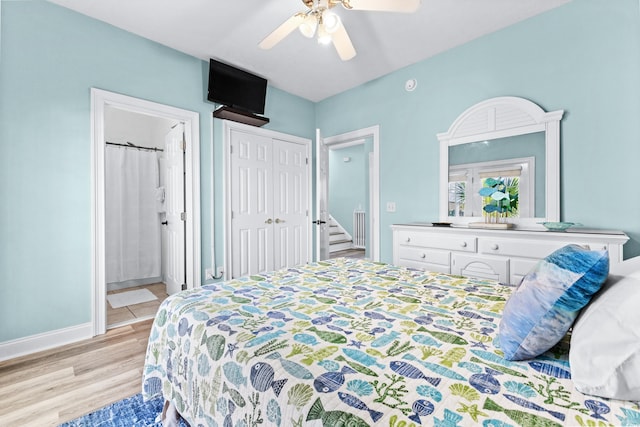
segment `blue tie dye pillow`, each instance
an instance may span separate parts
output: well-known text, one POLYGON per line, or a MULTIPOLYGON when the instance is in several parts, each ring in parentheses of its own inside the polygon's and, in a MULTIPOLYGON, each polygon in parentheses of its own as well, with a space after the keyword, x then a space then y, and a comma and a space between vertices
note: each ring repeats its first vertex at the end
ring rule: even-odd
POLYGON ((607 251, 591 251, 577 245, 568 245, 554 252, 539 262, 525 277, 506 303, 499 327, 499 344, 506 360, 523 360, 532 358, 547 351, 563 338, 573 323, 580 311, 590 300, 594 293, 600 289, 608 276, 609 260, 607 251))

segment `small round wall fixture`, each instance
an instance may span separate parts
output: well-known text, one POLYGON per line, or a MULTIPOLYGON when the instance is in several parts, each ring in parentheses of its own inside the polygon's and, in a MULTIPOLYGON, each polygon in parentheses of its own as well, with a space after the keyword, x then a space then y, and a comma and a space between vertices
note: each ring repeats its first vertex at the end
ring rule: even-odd
POLYGON ((415 90, 417 86, 417 80, 415 79, 410 79, 405 82, 405 90, 409 92, 411 92, 415 90))

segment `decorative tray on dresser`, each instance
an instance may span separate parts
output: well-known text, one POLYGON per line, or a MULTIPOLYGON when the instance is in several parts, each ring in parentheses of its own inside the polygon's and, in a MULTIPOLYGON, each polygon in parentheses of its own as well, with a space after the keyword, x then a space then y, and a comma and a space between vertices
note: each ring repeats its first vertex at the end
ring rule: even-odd
POLYGON ((434 226, 430 223, 392 224, 393 236, 393 264, 427 270, 497 280, 504 283, 517 284, 526 273, 541 259, 558 249, 568 244, 586 245, 593 250, 608 250, 611 265, 623 262, 623 246, 629 237, 621 231, 601 230, 581 228, 573 228, 563 232, 557 232, 545 230, 524 230, 518 229, 500 230, 459 227, 434 226))

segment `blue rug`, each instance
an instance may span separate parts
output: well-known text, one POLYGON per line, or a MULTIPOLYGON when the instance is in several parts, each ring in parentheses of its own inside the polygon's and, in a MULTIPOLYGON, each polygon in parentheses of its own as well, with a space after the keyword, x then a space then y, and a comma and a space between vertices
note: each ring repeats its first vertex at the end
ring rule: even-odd
POLYGON ((59 427, 162 427, 161 421, 156 422, 156 417, 162 412, 163 404, 163 400, 161 397, 145 402, 143 400, 141 394, 138 394, 114 403, 89 414, 72 421, 60 425, 59 427))

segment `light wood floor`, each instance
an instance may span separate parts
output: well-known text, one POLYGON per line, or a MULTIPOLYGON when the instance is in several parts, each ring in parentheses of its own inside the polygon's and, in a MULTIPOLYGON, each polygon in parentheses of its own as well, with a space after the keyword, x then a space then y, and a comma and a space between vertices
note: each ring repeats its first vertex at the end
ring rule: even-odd
POLYGON ((147 342, 153 320, 148 320, 109 330, 105 335, 54 349, 5 361, 0 363, 0 427, 55 426, 91 412, 104 406, 141 392, 142 372, 147 342))
POLYGON ((330 258, 337 258, 341 257, 350 258, 354 258, 363 259, 365 256, 365 250, 363 249, 346 249, 348 250, 337 251, 330 254, 330 258))

